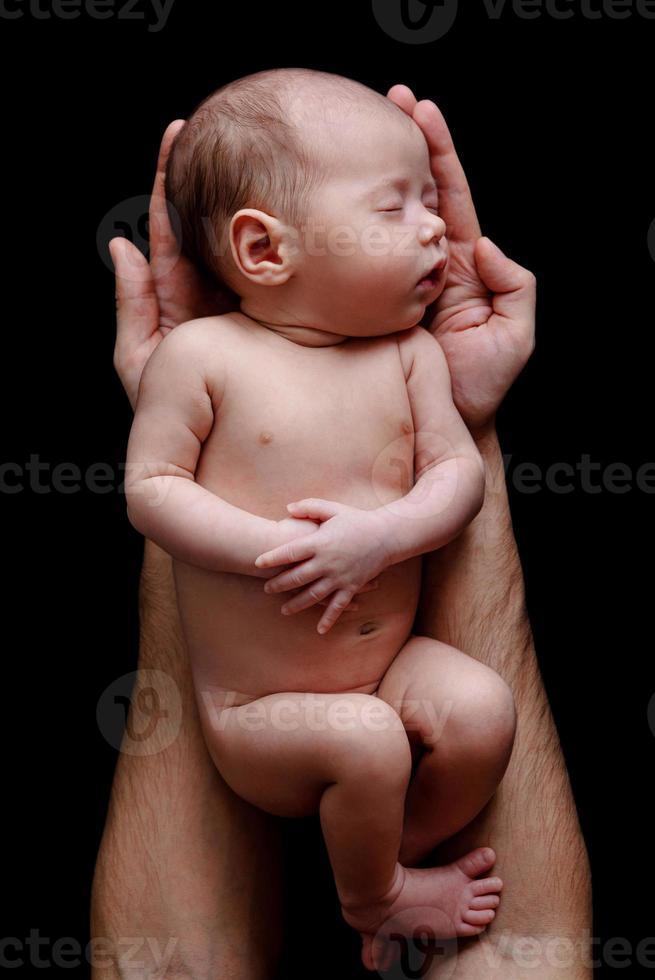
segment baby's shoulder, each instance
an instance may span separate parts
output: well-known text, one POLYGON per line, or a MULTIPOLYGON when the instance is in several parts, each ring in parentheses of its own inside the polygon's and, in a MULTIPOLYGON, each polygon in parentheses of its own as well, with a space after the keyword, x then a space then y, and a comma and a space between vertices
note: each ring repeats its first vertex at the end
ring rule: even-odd
POLYGON ((396 334, 401 361, 407 378, 412 369, 415 358, 444 358, 437 339, 424 327, 417 325, 407 330, 396 334))
POLYGON ((219 314, 191 319, 181 323, 167 332, 166 337, 175 337, 181 342, 208 342, 215 339, 218 333, 222 333, 236 328, 236 323, 230 314, 219 314))
POLYGON ((194 355, 203 358, 215 353, 226 353, 229 348, 238 342, 239 336, 236 323, 229 314, 223 314, 203 317, 185 321, 169 330, 165 335, 160 346, 165 351, 190 357, 194 355))

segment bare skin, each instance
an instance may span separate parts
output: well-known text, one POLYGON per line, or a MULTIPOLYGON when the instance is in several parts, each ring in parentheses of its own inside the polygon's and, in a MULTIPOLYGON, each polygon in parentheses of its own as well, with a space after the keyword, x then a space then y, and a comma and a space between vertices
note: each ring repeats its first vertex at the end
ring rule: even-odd
POLYGON ((225 780, 244 799, 279 817, 303 816, 320 811, 337 890, 348 922, 362 922, 362 959, 369 970, 389 965, 381 929, 389 916, 415 933, 421 922, 442 938, 479 934, 494 919, 502 880, 471 881, 493 866, 493 850, 476 850, 459 867, 412 871, 399 863, 400 848, 414 862, 472 819, 488 803, 506 768, 514 737, 515 713, 510 689, 488 669, 430 638, 409 636, 420 592, 420 556, 451 541, 481 508, 484 494, 484 468, 472 437, 453 403, 447 363, 438 342, 416 322, 445 286, 448 250, 422 131, 399 109, 393 139, 386 111, 325 123, 342 148, 338 165, 332 164, 305 228, 328 233, 349 217, 356 238, 347 256, 286 247, 287 227, 266 212, 248 208, 231 219, 243 281, 243 305, 259 318, 240 313, 187 321, 161 342, 145 366, 127 451, 126 500, 131 523, 173 556, 178 599, 208 749, 225 780), (406 820, 403 813, 412 758, 404 726, 419 706, 419 751, 431 734, 434 742, 420 760, 406 820), (290 498, 293 516, 320 519, 322 525, 283 543, 276 531, 290 498), (371 230, 390 230, 403 247, 369 253, 371 230), (342 617, 344 606, 373 578, 380 587, 360 597, 361 610, 342 617), (409 181, 406 195, 378 186, 391 173, 409 181), (252 572, 289 565, 264 586, 252 572), (313 694, 326 707, 325 717, 315 723, 313 694), (445 717, 443 731, 430 733, 430 717, 445 717), (379 717, 374 729, 360 716, 373 708, 379 717), (315 602, 334 593, 334 599, 319 616, 315 602), (422 283, 437 262, 442 269, 432 285, 422 283), (353 716, 351 725, 333 719, 336 708, 353 716), (442 798, 439 813, 431 808, 436 785, 442 798), (294 589, 282 610, 276 594, 294 589), (279 718, 286 708, 295 715, 291 726, 279 718), (209 718, 209 705, 216 707, 217 724, 209 718))
MULTIPOLYGON (((160 550, 147 541, 143 576, 152 586, 143 591, 141 665, 155 664, 175 678, 183 696, 185 726, 175 742, 147 761, 121 757, 94 887, 93 932, 95 936, 147 935, 180 936, 169 975, 270 977, 278 933, 267 904, 257 936, 245 913, 250 899, 275 880, 247 862, 246 849, 235 860, 243 906, 221 897, 229 887, 219 857, 228 849, 234 855, 236 842, 230 839, 244 816, 204 752, 174 605, 170 564, 160 550), (163 876, 163 868, 192 866, 194 853, 200 857, 204 874, 187 878, 184 906, 208 910, 197 928, 194 941, 176 899, 179 894, 163 876), (151 882, 149 903, 128 893, 138 868, 145 888, 151 882), (151 804, 148 823, 141 820, 135 797, 137 783, 151 804), (203 810, 213 809, 217 816, 210 836, 203 831, 203 810), (170 808, 170 793, 177 799, 198 800, 198 807, 170 808), (202 772, 205 798, 203 804, 198 786, 202 772), (146 861, 139 839, 151 849, 146 861), (272 924, 268 939, 263 938, 266 924, 272 924)), ((487 838, 509 841, 503 821, 512 813, 511 851, 516 895, 507 912, 507 902, 486 936, 484 949, 477 940, 460 943, 459 962, 437 967, 450 977, 525 976, 501 939, 529 936, 573 936, 588 922, 588 869, 563 764, 541 684, 522 604, 522 583, 504 494, 496 489, 468 531, 448 547, 449 557, 440 573, 441 594, 450 585, 447 621, 440 619, 439 636, 451 640, 460 628, 466 640, 457 643, 478 659, 489 663, 511 682, 519 675, 525 681, 518 707, 522 745, 545 744, 553 762, 536 780, 529 752, 515 753, 503 786, 510 782, 511 795, 501 792, 484 812, 486 834, 471 833, 471 846, 487 838), (530 806, 537 815, 549 806, 560 830, 545 843, 538 820, 530 820, 530 806), (525 654, 514 672, 507 652, 523 642, 525 654), (540 861, 558 873, 534 877, 531 871, 540 861), (498 953, 503 962, 489 962, 488 948, 498 953), (487 603, 491 583, 499 601, 487 603), (575 864, 580 873, 571 877, 567 869, 575 864)), ((399 85, 390 94, 422 123, 433 152, 433 169, 444 194, 443 210, 460 273, 467 272, 468 284, 454 280, 448 308, 461 317, 464 310, 473 310, 478 328, 471 330, 465 357, 457 358, 459 331, 439 339, 448 357, 459 409, 473 432, 492 476, 501 457, 493 433, 493 415, 506 390, 527 359, 533 345, 533 278, 481 240, 467 186, 438 110, 426 102, 417 107, 410 91, 399 85), (495 342, 497 372, 485 385, 483 370, 487 340, 495 342), (501 331, 495 331, 490 292, 494 307, 503 309, 501 331), (484 272, 486 285, 479 280, 478 267, 484 272)), ((163 334, 178 322, 216 308, 216 298, 200 285, 194 272, 178 262, 174 275, 153 277, 147 264, 124 242, 114 242, 113 252, 118 274, 119 322, 115 362, 133 404, 142 365, 163 334)), ((544 962, 531 974, 543 978, 589 976, 588 968, 555 967, 544 962)), ((153 249, 154 268, 170 245, 155 218, 153 249)), ((258 830, 263 849, 273 847, 263 813, 258 830)), ((106 975, 130 975, 128 966, 112 963, 106 975)), ((430 612, 430 592, 424 592, 423 606, 430 612)), ((457 837, 443 846, 457 852, 457 837)), ((252 855, 253 826, 247 853, 252 855)), ((155 190, 161 189, 161 165, 155 190)), ((165 134, 169 140, 179 123, 165 134)))

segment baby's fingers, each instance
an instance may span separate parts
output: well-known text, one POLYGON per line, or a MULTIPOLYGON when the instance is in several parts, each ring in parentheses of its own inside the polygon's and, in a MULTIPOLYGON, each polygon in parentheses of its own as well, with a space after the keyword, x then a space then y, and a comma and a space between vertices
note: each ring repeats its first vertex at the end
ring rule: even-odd
MULTIPOLYGON (((360 608, 358 603, 351 601, 345 609, 344 611, 356 611, 360 608)), ((329 604, 329 600, 320 600, 318 604, 327 607, 329 604)))
POLYGON ((317 631, 322 634, 326 633, 337 621, 343 612, 348 606, 353 594, 350 590, 337 590, 330 602, 326 611, 321 618, 317 627, 317 631))
POLYGON ((312 543, 310 537, 305 537, 292 540, 276 548, 261 554, 256 559, 254 563, 257 568, 274 566, 280 564, 288 564, 309 558, 314 556, 316 548, 316 542, 312 543))
POLYGON ((372 591, 378 588, 380 583, 379 577, 376 577, 363 585, 361 588, 357 589, 355 594, 359 594, 372 591))
POLYGON ((316 580, 310 586, 288 600, 281 608, 281 612, 286 615, 295 613, 311 607, 334 592, 334 583, 330 583, 326 580, 316 580))

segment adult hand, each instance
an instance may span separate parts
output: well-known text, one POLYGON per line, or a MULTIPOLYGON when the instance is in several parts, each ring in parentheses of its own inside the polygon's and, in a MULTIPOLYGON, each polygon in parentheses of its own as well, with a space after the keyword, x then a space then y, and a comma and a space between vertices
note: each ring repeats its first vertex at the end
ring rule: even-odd
POLYGON ((482 237, 468 184, 443 115, 431 100, 417 101, 410 89, 403 85, 394 85, 386 96, 413 118, 425 136, 430 156, 431 168, 440 196, 440 213, 446 224, 449 256, 446 285, 438 299, 427 308, 422 324, 430 330, 442 347, 449 365, 455 404, 470 430, 483 430, 494 422, 496 412, 508 389, 525 365, 535 347, 535 326, 536 278, 532 273, 507 257, 487 237, 482 237))
POLYGON ((162 139, 149 209, 150 261, 126 238, 117 237, 111 240, 109 247, 116 274, 117 332, 113 363, 134 410, 142 371, 148 359, 164 335, 180 323, 199 317, 224 313, 238 309, 238 298, 231 292, 209 283, 189 260, 181 252, 171 227, 164 194, 164 183, 167 160, 174 138, 184 124, 184 120, 175 120, 167 128, 162 139))

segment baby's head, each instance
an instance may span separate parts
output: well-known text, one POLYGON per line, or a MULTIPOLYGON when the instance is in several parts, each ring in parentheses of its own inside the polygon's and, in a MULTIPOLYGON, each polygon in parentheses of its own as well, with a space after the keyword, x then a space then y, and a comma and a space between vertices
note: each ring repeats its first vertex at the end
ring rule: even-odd
POLYGON ((308 68, 266 70, 231 82, 203 100, 180 131, 172 148, 166 175, 166 196, 178 222, 184 253, 239 295, 241 312, 272 327, 305 328, 351 337, 378 336, 414 326, 444 287, 445 269, 432 287, 418 286, 419 280, 447 258, 444 221, 439 217, 437 190, 431 174, 428 148, 419 126, 391 100, 354 80, 308 68))

